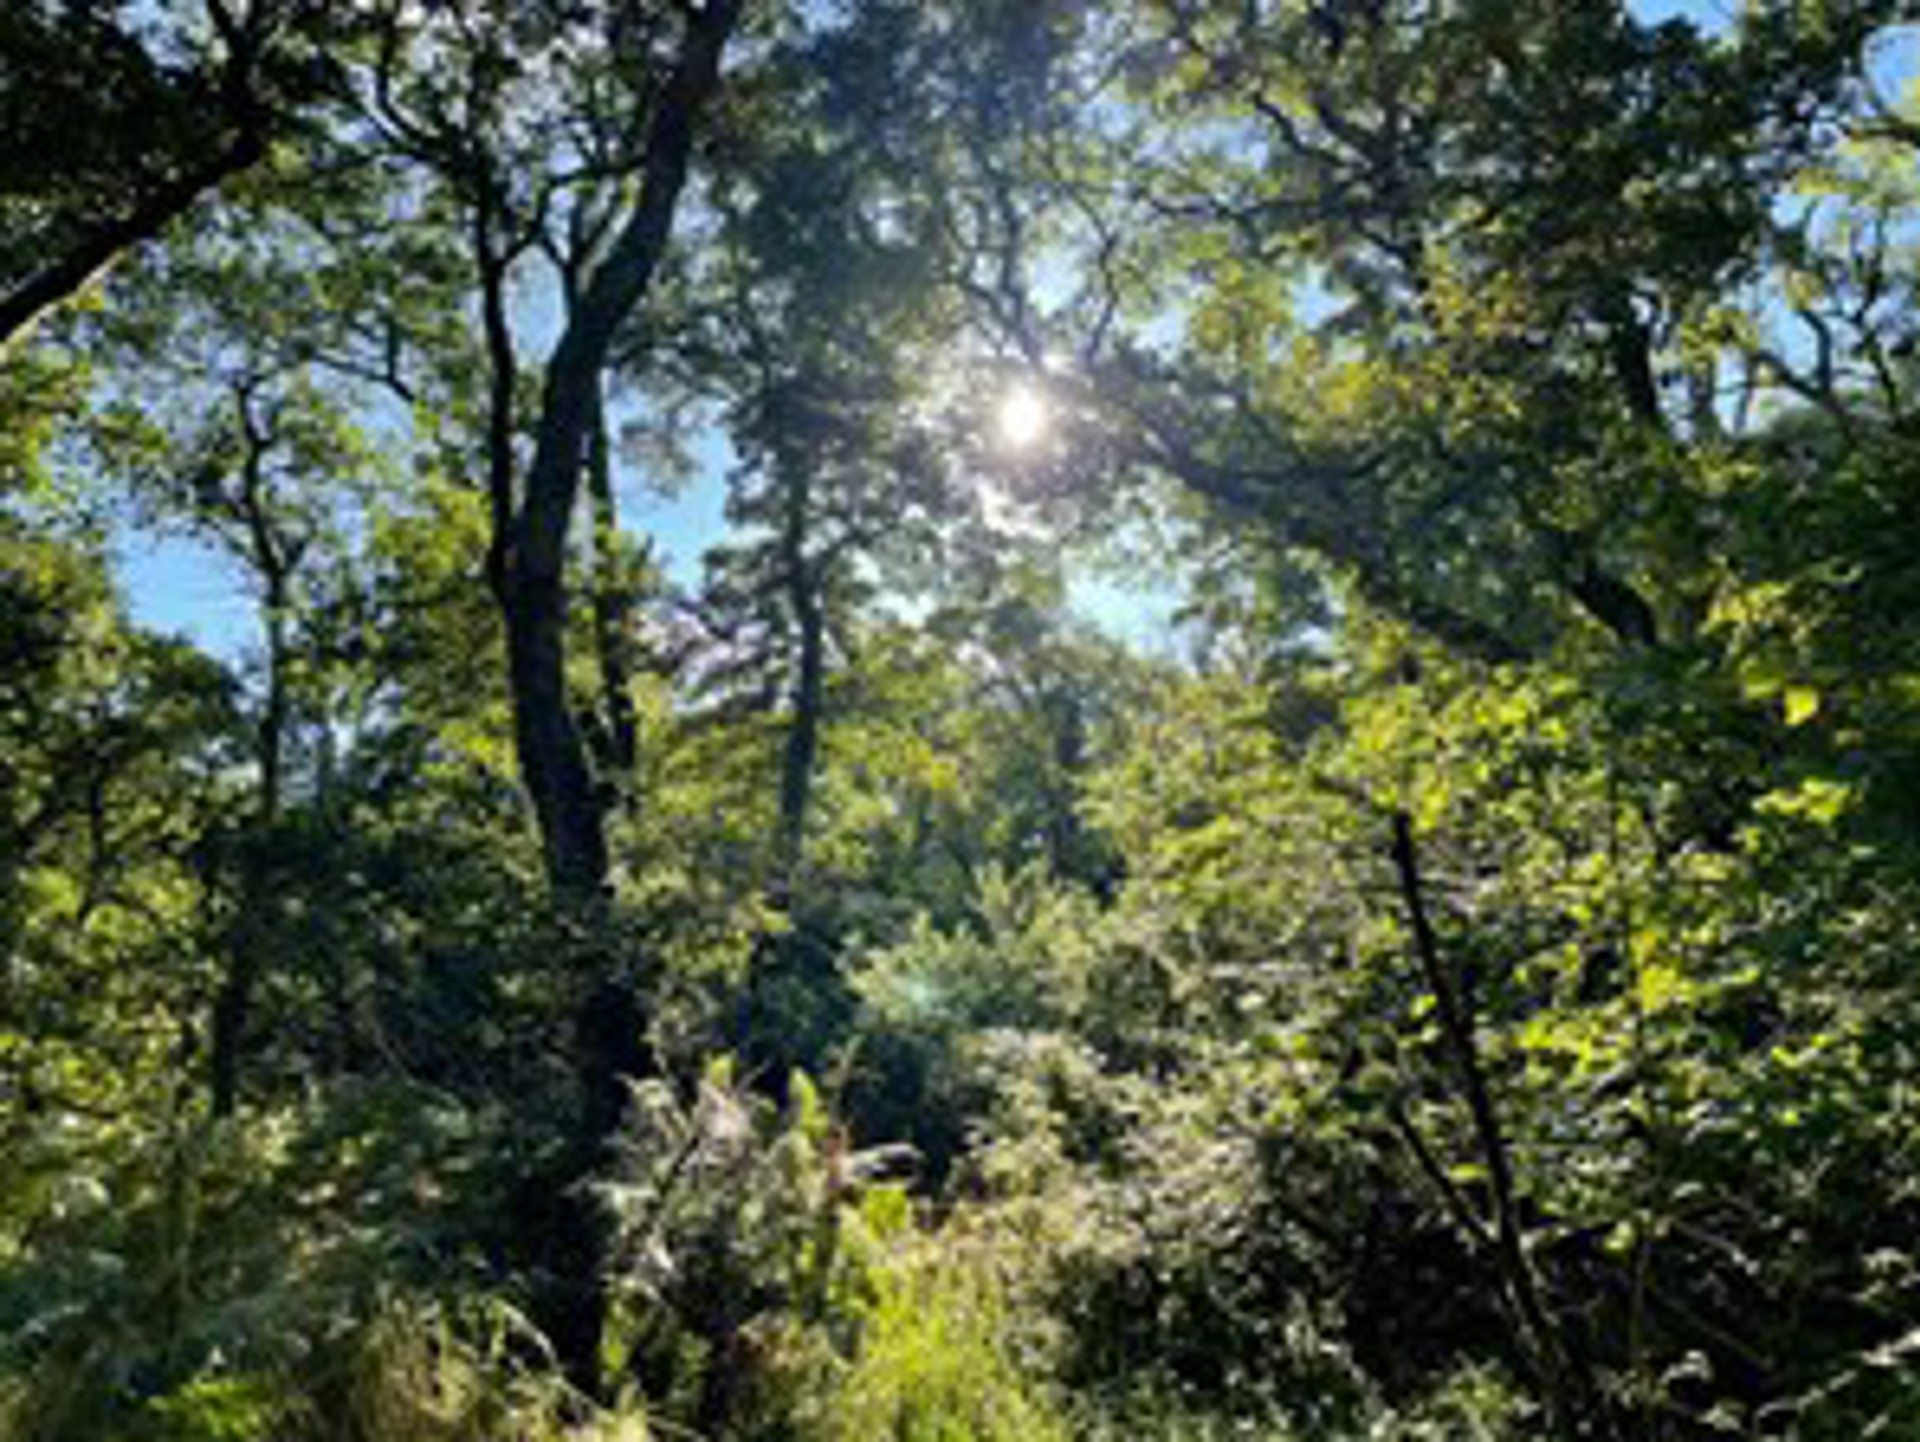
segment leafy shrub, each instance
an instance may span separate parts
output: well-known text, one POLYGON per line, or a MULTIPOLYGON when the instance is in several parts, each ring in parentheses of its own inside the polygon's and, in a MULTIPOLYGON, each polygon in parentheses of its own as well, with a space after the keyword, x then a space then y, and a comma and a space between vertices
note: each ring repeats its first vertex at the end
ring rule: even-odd
POLYGON ((1001 1272, 1005 1242, 968 1235, 962 1226, 952 1225, 941 1233, 912 1240, 875 1277, 873 1299, 863 1311, 855 1355, 835 1386, 810 1409, 815 1419, 805 1436, 823 1442, 865 1442, 871 1438, 898 1442, 1065 1442, 1071 1434, 1047 1381, 1051 1360, 1038 1352, 1031 1321, 1016 1315, 1017 1305, 1001 1272))

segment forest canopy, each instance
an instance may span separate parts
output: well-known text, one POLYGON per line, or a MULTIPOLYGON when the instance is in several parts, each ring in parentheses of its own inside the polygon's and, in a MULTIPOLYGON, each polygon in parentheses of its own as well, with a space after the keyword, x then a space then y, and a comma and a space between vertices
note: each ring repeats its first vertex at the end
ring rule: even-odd
POLYGON ((10 0, 0 8, 0 1442, 873 1442, 1920 1437, 1920 100, 1920 9, 1899 0, 795 0, 10 0), (153 624, 156 578, 127 559, 158 542, 194 559, 245 624, 222 641, 153 624), (671 494, 724 511, 711 536, 649 534, 671 494))

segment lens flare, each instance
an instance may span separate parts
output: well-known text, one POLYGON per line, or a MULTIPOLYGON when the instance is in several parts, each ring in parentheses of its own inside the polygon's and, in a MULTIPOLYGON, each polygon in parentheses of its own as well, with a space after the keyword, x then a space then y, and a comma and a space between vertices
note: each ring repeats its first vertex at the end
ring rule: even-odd
POLYGON ((1001 401, 997 415, 997 431, 1002 444, 1012 450, 1029 450, 1045 437, 1049 427, 1050 415, 1045 397, 1030 385, 1020 385, 1009 391, 1001 401))

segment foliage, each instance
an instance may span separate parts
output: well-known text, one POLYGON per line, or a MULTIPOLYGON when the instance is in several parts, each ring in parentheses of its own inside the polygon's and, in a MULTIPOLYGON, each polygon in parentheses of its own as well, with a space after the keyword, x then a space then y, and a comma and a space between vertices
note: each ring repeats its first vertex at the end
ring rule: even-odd
POLYGON ((1914 1099, 1920 721, 1914 113, 1892 84, 1912 45, 1896 3, 1753 3, 1715 25, 1617 3, 776 3, 505 0, 25 4, 0 25, 0 813, 0 1437, 30 1441, 710 1438, 758 1442, 1553 1436, 1573 1442, 1906 1435, 1920 1425, 1920 1117, 1914 1099), (155 537, 238 568, 239 639, 203 644, 143 628, 141 550, 155 537), (1180 618, 1155 651, 1073 605, 1090 554, 1163 593, 1180 618), (635 530, 675 474, 727 512, 704 566, 635 530))

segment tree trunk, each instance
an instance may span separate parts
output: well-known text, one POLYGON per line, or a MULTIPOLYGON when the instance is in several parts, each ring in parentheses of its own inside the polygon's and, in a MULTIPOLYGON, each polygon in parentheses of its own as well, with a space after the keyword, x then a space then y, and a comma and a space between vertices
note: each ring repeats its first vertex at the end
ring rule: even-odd
POLYGON ((254 23, 259 16, 239 17, 221 0, 210 0, 205 15, 228 52, 216 76, 206 77, 215 84, 227 138, 208 155, 191 157, 179 173, 136 194, 125 210, 90 227, 62 253, 52 257, 0 297, 0 356, 4 353, 51 309, 75 295, 131 248, 157 238, 200 199, 233 176, 251 169, 266 157, 273 118, 258 89, 263 31, 254 23))
POLYGON ((618 568, 618 511, 612 483, 610 441, 603 396, 596 396, 589 440, 588 477, 592 514, 592 531, 595 574, 594 625, 607 728, 606 761, 620 779, 620 798, 630 806, 634 801, 634 774, 638 758, 638 721, 631 690, 633 668, 630 634, 632 599, 618 568))
POLYGON ((291 604, 291 583, 300 552, 276 533, 268 505, 265 461, 275 438, 253 418, 249 388, 237 387, 234 397, 245 445, 237 510, 247 530, 248 560, 263 586, 267 692, 255 739, 260 784, 255 813, 241 856, 238 916, 228 938, 227 969, 214 1005, 210 1051, 210 1106, 214 1118, 230 1116, 237 1106, 243 1053, 253 994, 272 932, 265 913, 271 902, 262 846, 282 812, 286 734, 289 718, 287 621, 291 604))
POLYGON ((792 712, 784 750, 780 797, 780 865, 785 881, 791 883, 802 859, 813 777, 817 759, 824 698, 825 662, 825 619, 815 569, 808 560, 806 542, 810 490, 803 469, 789 484, 782 548, 786 587, 797 630, 796 672, 791 696, 792 712))
MULTIPOLYGON (((1428 911, 1411 821, 1404 811, 1392 815, 1391 853, 1423 980, 1433 997, 1443 1037, 1454 1062, 1471 1119, 1476 1146, 1487 1175, 1492 1214, 1491 1242, 1502 1294, 1523 1350, 1539 1384, 1555 1434, 1568 1438, 1615 1438, 1612 1418, 1583 1359, 1570 1347, 1551 1313, 1526 1248, 1519 1197, 1510 1152, 1479 1050, 1470 994, 1446 964, 1428 911)), ((1473 1228, 1465 1239, 1472 1246, 1480 1229, 1473 1228)))
POLYGON ((97 225, 64 253, 53 258, 0 297, 0 353, 25 334, 47 311, 76 294, 133 246, 157 238, 166 227, 227 178, 252 167, 265 155, 264 134, 250 129, 209 159, 149 194, 123 215, 97 225))
POLYGON ((742 8, 742 0, 713 0, 690 16, 679 60, 657 103, 648 137, 639 200, 587 284, 548 361, 532 459, 496 586, 505 615, 519 765, 538 818, 547 876, 557 895, 577 900, 598 896, 608 879, 604 816, 594 790, 587 751, 569 710, 565 679, 565 631, 568 606, 564 582, 568 531, 575 511, 592 427, 599 413, 600 380, 615 336, 649 289, 669 240, 677 203, 688 176, 697 119, 718 86, 721 54, 742 8))
POLYGON ((644 1009, 634 987, 607 979, 588 988, 576 1012, 572 1040, 581 1099, 567 1147, 553 1163, 523 1180, 516 1217, 517 1229, 535 1264, 538 1283, 533 1299, 533 1315, 571 1384, 587 1397, 601 1398, 612 1389, 602 1374, 601 1359, 609 1308, 606 1269, 612 1236, 610 1220, 590 1184, 614 1162, 615 1140, 626 1102, 629 1078, 645 1075, 651 1066, 643 1044, 644 1009))
POLYGON ((1072 692, 1063 690, 1055 695, 1043 694, 1040 704, 1051 742, 1053 775, 1047 786, 1048 816, 1045 829, 1050 876, 1057 882, 1086 884, 1097 888, 1097 879, 1088 873, 1084 830, 1078 808, 1078 782, 1086 762, 1086 728, 1081 706, 1072 692))
POLYGON ((267 578, 267 696, 256 734, 256 753, 261 782, 254 819, 241 856, 238 916, 228 938, 227 968, 214 1004, 210 1042, 210 1106, 214 1118, 230 1116, 237 1106, 244 1044, 254 990, 260 974, 263 948, 269 944, 270 929, 262 910, 270 904, 261 843, 278 819, 282 808, 285 735, 289 709, 286 682, 287 652, 285 630, 288 582, 285 573, 270 569, 267 578))
MULTIPOLYGON (((484 279, 491 279, 485 316, 496 375, 489 461, 495 528, 487 569, 506 632, 517 761, 537 819, 547 880, 557 902, 591 924, 602 912, 610 874, 605 817, 586 746, 569 703, 566 659, 568 538, 595 432, 602 422, 601 383, 614 338, 647 293, 669 241, 677 204, 688 177, 698 118, 719 85, 721 56, 744 0, 709 0, 689 13, 680 55, 653 107, 637 201, 571 308, 546 368, 530 464, 517 500, 511 493, 512 453, 510 343, 504 311, 504 273, 490 245, 484 213, 477 222, 484 279)), ((640 1043, 645 1017, 633 988, 596 961, 600 976, 587 989, 575 1018, 574 1048, 580 1105, 564 1155, 549 1174, 528 1179, 528 1201, 546 1221, 532 1241, 548 1279, 537 1315, 572 1383, 590 1397, 604 1392, 600 1358, 606 1311, 607 1222, 588 1182, 608 1165, 624 1102, 626 1078, 647 1065, 640 1043)))
POLYGON ((566 599, 559 585, 523 585, 513 587, 506 617, 510 678, 514 704, 515 740, 523 780, 534 803, 550 883, 557 897, 569 903, 596 903, 603 895, 609 872, 602 805, 596 792, 588 754, 569 707, 565 678, 566 599))

